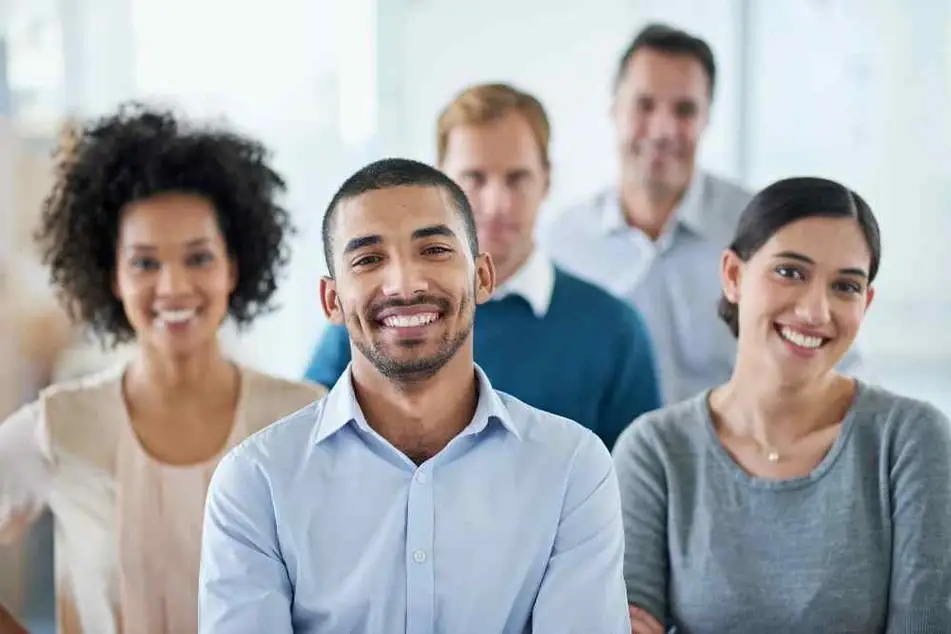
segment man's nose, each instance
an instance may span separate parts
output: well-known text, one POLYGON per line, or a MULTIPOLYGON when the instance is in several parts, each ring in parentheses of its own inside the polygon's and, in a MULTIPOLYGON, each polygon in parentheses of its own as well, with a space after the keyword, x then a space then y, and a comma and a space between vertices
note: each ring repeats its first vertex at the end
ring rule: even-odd
POLYGON ((510 188, 505 183, 495 182, 488 183, 483 189, 482 194, 482 215, 488 218, 493 218, 503 216, 509 213, 511 209, 513 201, 513 195, 510 188))
POLYGON ((427 292, 429 287, 421 265, 415 259, 401 258, 391 260, 384 273, 385 278, 382 290, 385 295, 392 297, 410 297, 427 292))
POLYGON ((669 141, 673 140, 676 134, 677 126, 677 121, 674 114, 659 110, 651 113, 648 125, 648 131, 649 137, 653 140, 662 140, 669 141))

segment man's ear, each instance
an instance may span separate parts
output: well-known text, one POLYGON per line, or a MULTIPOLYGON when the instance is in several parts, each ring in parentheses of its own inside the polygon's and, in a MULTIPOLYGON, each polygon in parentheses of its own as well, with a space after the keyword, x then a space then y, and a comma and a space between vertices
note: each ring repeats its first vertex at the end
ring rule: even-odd
POLYGON ((475 287, 476 303, 481 304, 487 302, 495 291, 496 285, 496 274, 493 261, 488 253, 480 253, 475 259, 475 287))
POLYGON ((336 291, 336 284, 334 279, 328 276, 322 276, 320 280, 320 289, 321 303, 324 314, 329 322, 336 325, 340 325, 344 324, 344 317, 340 305, 339 298, 336 291))

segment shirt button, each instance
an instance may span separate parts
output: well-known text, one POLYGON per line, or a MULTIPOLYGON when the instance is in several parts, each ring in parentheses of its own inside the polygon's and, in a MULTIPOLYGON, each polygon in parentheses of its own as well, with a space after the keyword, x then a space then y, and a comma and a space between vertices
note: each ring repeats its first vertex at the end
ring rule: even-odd
POLYGON ((412 555, 414 562, 418 563, 422 563, 426 561, 426 553, 422 550, 415 550, 412 555))
POLYGON ((426 484, 428 481, 428 476, 425 471, 418 471, 416 475, 416 480, 421 484, 426 484))

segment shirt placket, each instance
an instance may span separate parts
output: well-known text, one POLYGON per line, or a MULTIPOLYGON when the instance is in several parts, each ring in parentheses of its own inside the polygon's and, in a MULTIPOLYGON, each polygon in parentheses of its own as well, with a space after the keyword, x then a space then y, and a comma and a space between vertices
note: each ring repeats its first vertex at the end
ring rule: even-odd
POLYGON ((406 634, 435 634, 434 532, 434 497, 431 467, 424 465, 416 469, 410 484, 408 500, 406 552, 406 580, 407 613, 406 634))
POLYGON ((619 267, 624 280, 624 288, 623 295, 632 298, 647 276, 658 254, 658 249, 645 235, 638 231, 631 230, 625 235, 630 245, 632 256, 626 265, 619 267))

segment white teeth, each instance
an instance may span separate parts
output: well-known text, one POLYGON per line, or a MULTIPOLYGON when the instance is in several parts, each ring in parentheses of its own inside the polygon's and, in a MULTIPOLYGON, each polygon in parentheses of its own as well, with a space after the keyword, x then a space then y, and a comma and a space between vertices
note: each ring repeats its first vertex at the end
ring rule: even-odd
POLYGON ((796 331, 787 326, 781 328, 780 334, 783 338, 800 347, 812 349, 820 347, 823 342, 822 338, 803 334, 796 331))
POLYGON ((429 324, 438 319, 438 314, 434 313, 423 313, 414 315, 392 315, 387 317, 382 320, 387 327, 416 327, 429 324))
POLYGON ((193 309, 182 309, 180 310, 174 310, 158 311, 157 314, 158 319, 166 323, 177 324, 185 322, 194 317, 197 312, 193 309))

